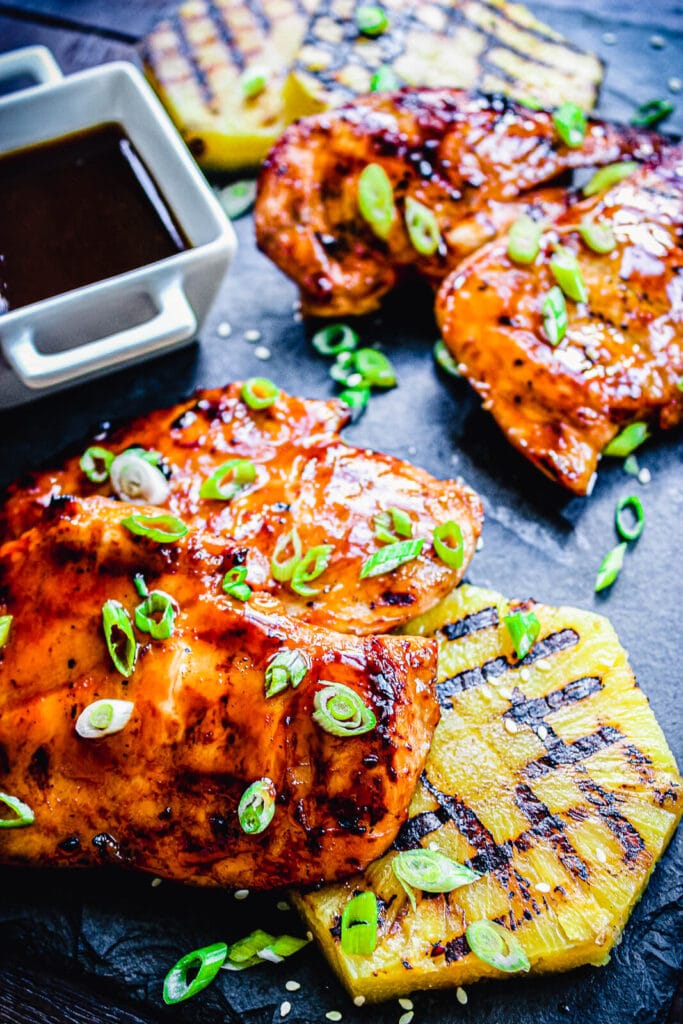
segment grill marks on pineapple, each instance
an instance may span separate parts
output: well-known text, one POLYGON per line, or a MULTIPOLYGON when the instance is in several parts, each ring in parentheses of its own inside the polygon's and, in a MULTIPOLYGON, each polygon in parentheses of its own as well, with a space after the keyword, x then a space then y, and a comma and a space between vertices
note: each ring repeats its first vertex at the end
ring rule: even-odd
POLYGON ((447 624, 437 631, 439 636, 443 636, 450 642, 473 634, 481 630, 499 625, 499 618, 497 606, 489 606, 470 614, 455 622, 447 624))
POLYGON ((590 779, 578 781, 579 788, 586 798, 589 804, 596 809, 621 846, 625 862, 630 863, 638 860, 646 851, 645 843, 636 829, 618 810, 618 797, 613 793, 606 790, 590 779))

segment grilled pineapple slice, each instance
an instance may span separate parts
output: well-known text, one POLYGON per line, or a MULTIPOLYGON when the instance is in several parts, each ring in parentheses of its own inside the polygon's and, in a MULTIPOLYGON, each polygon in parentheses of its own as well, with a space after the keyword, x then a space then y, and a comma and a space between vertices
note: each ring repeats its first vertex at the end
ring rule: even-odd
POLYGON ((437 636, 440 643, 438 694, 443 714, 406 821, 391 851, 358 876, 315 892, 293 894, 294 901, 351 995, 373 1000, 403 995, 416 989, 457 986, 500 974, 470 952, 464 933, 469 922, 488 918, 515 932, 536 972, 565 970, 583 964, 602 965, 671 836, 683 810, 683 792, 675 761, 610 623, 599 615, 570 608, 556 609, 527 602, 512 607, 535 612, 541 624, 539 639, 521 663, 516 659, 503 619, 509 604, 500 594, 464 585, 428 613, 405 627, 405 632, 437 636), (419 894, 415 912, 390 866, 397 850, 432 847, 482 873, 479 879, 446 895, 419 894), (353 893, 370 889, 377 893, 380 916, 378 945, 372 956, 352 956, 342 953, 338 931, 342 909, 353 893))

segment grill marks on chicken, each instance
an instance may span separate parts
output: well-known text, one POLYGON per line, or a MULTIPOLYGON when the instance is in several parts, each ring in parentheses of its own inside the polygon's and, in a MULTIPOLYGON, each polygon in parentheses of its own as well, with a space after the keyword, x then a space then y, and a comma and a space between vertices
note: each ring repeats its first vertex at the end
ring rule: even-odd
POLYGON ((221 594, 221 576, 235 562, 236 549, 195 528, 173 545, 160 545, 130 534, 120 523, 133 507, 95 496, 87 500, 61 499, 44 511, 42 523, 0 548, 0 612, 14 615, 10 639, 0 654, 0 790, 17 796, 35 811, 35 825, 2 831, 0 857, 3 862, 89 865, 110 861, 196 884, 263 888, 339 877, 360 868, 388 847, 403 820, 439 714, 433 691, 437 654, 434 642, 392 635, 358 639, 290 620, 267 594, 245 606, 221 594), (158 642, 141 632, 136 667, 128 681, 115 671, 102 632, 101 607, 115 598, 131 613, 140 600, 133 583, 134 573, 142 573, 149 587, 170 593, 179 606, 172 637, 158 642), (352 687, 377 716, 377 728, 358 737, 335 738, 312 720, 314 695, 328 680, 352 687), (92 741, 78 737, 74 722, 89 703, 102 698, 134 701, 132 718, 120 733, 92 741), (263 776, 273 781, 278 794, 273 822, 261 835, 245 835, 239 824, 236 807, 246 786, 263 776), (273 654, 290 647, 304 651, 310 667, 299 687, 265 699, 264 671, 273 654))
POLYGON ((626 423, 645 420, 666 430, 683 419, 683 394, 678 385, 683 373, 683 253, 680 234, 683 227, 683 149, 675 146, 663 154, 660 162, 644 166, 604 194, 576 205, 545 232, 540 256, 531 267, 519 267, 509 260, 504 239, 477 252, 444 282, 437 298, 437 318, 447 345, 509 440, 541 470, 577 494, 588 493, 603 448, 626 423), (553 349, 542 328, 542 302, 554 283, 549 264, 558 241, 576 255, 590 297, 587 304, 575 304, 567 298, 568 326, 565 339, 553 349), (582 242, 577 229, 584 218, 612 225, 617 246, 605 255, 596 254, 582 242))
MULTIPOLYGON (((436 603, 463 575, 481 532, 482 510, 479 498, 467 487, 455 481, 437 481, 425 471, 385 455, 349 447, 337 435, 349 415, 343 403, 305 400, 281 395, 274 405, 262 411, 253 411, 241 400, 239 384, 201 393, 186 403, 138 419, 96 442, 117 453, 135 445, 162 452, 172 492, 163 509, 219 539, 232 542, 248 569, 248 584, 277 596, 288 614, 312 623, 361 634, 387 631, 436 603), (407 510, 414 524, 414 536, 427 538, 420 557, 388 574, 362 580, 358 579, 363 562, 381 547, 374 535, 373 516, 393 506, 407 510), (305 551, 321 543, 334 545, 328 568, 313 585, 319 589, 315 597, 302 597, 272 578, 269 563, 279 539, 296 527, 305 551), (199 486, 223 464, 234 457, 253 460, 258 478, 229 502, 199 499, 199 486), (454 518, 463 530, 464 556, 462 568, 456 571, 442 563, 430 545, 435 525, 454 518)), ((61 469, 38 474, 11 488, 0 519, 0 531, 14 537, 32 526, 55 495, 112 495, 109 483, 99 486, 87 482, 76 457, 61 469)))
POLYGON ((534 111, 501 97, 487 98, 460 90, 410 89, 358 99, 351 105, 301 121, 287 129, 270 153, 261 174, 255 215, 258 245, 300 287, 305 311, 325 316, 360 314, 374 309, 407 268, 413 267, 435 287, 461 259, 507 228, 524 211, 555 218, 568 202, 564 190, 541 188, 571 169, 610 163, 627 154, 645 160, 661 145, 653 135, 590 120, 583 146, 571 150, 559 140, 549 111, 534 111), (358 211, 358 176, 369 163, 380 163, 392 181, 398 214, 386 243, 375 236, 358 211), (425 256, 415 252, 402 219, 406 197, 418 200, 435 212, 443 242, 433 256, 425 256))

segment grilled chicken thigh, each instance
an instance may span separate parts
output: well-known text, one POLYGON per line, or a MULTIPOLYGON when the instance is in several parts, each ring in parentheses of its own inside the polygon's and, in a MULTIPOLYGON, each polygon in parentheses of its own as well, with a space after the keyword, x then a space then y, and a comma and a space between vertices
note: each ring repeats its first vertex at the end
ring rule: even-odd
POLYGON ((287 129, 269 154, 261 174, 255 215, 258 245, 300 287, 305 311, 323 316, 359 314, 375 309, 406 267, 414 267, 435 286, 465 256, 493 238, 526 210, 552 218, 562 212, 567 199, 563 189, 538 189, 570 169, 613 162, 626 154, 646 159, 660 143, 653 135, 590 120, 582 146, 571 149, 560 140, 550 112, 533 110, 499 97, 489 98, 459 90, 406 89, 400 92, 375 94, 328 113, 304 119, 287 129), (384 168, 393 186, 396 214, 386 241, 376 236, 359 212, 358 187, 360 173, 372 162, 384 168), (433 255, 420 255, 413 246, 404 223, 404 206, 409 197, 429 208, 436 217, 441 241, 433 255))
MULTIPOLYGON (((343 444, 337 433, 349 416, 343 403, 305 400, 281 394, 271 407, 254 411, 242 400, 239 384, 201 393, 183 404, 139 418, 95 442, 117 453, 136 445, 161 452, 171 491, 162 509, 218 538, 234 540, 252 587, 278 595, 287 613, 317 625, 360 634, 387 631, 436 603, 464 574, 481 530, 482 510, 478 496, 460 482, 436 480, 423 470, 385 455, 343 444), (410 515, 413 537, 426 539, 421 555, 389 573, 359 579, 364 562, 382 547, 375 535, 374 516, 396 506, 410 515), (297 531, 303 553, 319 545, 331 545, 328 568, 310 584, 314 594, 296 594, 288 582, 278 582, 272 576, 270 563, 277 545, 293 528, 297 531), (257 477, 228 501, 200 498, 200 487, 219 467, 234 458, 253 460, 257 477), (463 558, 460 568, 449 567, 436 554, 431 543, 436 524, 455 520, 463 534, 463 558)), ((0 516, 0 532, 15 537, 39 521, 45 506, 57 495, 113 495, 110 480, 100 485, 89 482, 75 457, 60 469, 36 474, 12 487, 0 516)))
POLYGON ((683 255, 680 232, 683 227, 683 148, 674 146, 657 162, 645 165, 607 191, 573 207, 543 234, 540 253, 532 266, 518 266, 509 257, 505 238, 477 252, 444 282, 437 298, 437 316, 446 344, 510 441, 540 469, 579 495, 588 493, 602 450, 624 425, 641 420, 668 429, 683 419, 683 255), (556 284, 549 265, 559 244, 575 255, 589 296, 587 302, 575 303, 567 298, 567 335, 553 348, 543 327, 542 307, 550 288, 556 284), (612 229, 614 247, 604 254, 595 253, 583 240, 578 228, 591 222, 612 229))
MULTIPOLYGON (((13 616, 8 639, 0 652, 0 791, 27 804, 35 816, 34 824, 0 830, 0 862, 77 865, 115 862, 195 884, 265 888, 337 877, 362 867, 388 847, 404 819, 439 714, 432 685, 437 663, 434 641, 394 636, 355 638, 287 619, 270 596, 245 604, 222 595, 221 577, 239 557, 238 549, 196 529, 171 544, 131 535, 121 521, 133 512, 153 514, 155 510, 97 498, 55 500, 35 527, 0 548, 0 614, 13 616), (350 687, 376 717, 376 725, 362 735, 332 736, 312 716, 316 696, 332 683, 350 687), (107 601, 118 601, 136 625, 137 656, 128 679, 118 671, 105 641, 102 610, 107 601), (139 629, 134 610, 142 600, 133 583, 139 573, 150 590, 170 594, 176 609, 171 637, 157 640, 139 629), (120 732, 84 739, 75 729, 85 709, 97 699, 134 702, 132 715, 120 732), (239 824, 238 803, 247 786, 259 779, 270 780, 276 794, 273 819, 263 833, 247 834, 239 824), (265 697, 265 670, 275 654, 300 649, 307 671, 299 685, 265 697)), ((114 650, 123 661, 123 632, 114 630, 114 650)))

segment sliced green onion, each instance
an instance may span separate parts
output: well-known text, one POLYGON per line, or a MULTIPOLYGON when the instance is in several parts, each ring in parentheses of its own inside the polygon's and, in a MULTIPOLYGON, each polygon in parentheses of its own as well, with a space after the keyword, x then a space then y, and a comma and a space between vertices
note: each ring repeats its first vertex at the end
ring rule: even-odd
POLYGON ((518 611, 509 615, 505 616, 503 620, 514 646, 518 659, 522 659, 527 655, 540 634, 540 623, 534 612, 526 612, 518 611))
POLYGON ((417 558, 421 553, 424 543, 424 537, 390 544, 371 555, 363 564, 360 575, 360 579, 381 575, 392 571, 402 565, 417 558))
POLYGON ((135 609, 135 624, 138 630, 149 634, 153 640, 161 640, 168 639, 173 633, 175 621, 176 607, 174 600, 170 595, 160 590, 153 590, 135 609))
POLYGON ((458 569, 462 566, 464 558, 464 541, 461 527, 455 521, 451 520, 436 526, 433 535, 433 547, 439 558, 450 568, 458 569))
POLYGON ((304 679, 310 667, 306 654, 298 649, 284 649, 277 653, 270 661, 265 672, 265 697, 269 698, 285 690, 290 686, 295 689, 304 679))
POLYGON ((129 450, 117 456, 110 465, 110 476, 112 487, 119 498, 132 503, 141 503, 155 505, 163 504, 169 496, 170 486, 161 470, 142 454, 137 451, 129 450))
POLYGON ((630 455, 625 458, 623 465, 624 470, 627 474, 638 477, 640 469, 637 459, 635 455, 630 455))
POLYGON ((359 176, 358 185, 358 206, 360 214, 370 227, 376 236, 384 240, 388 238, 396 216, 393 189, 391 182, 384 168, 378 164, 374 163, 366 166, 359 176))
POLYGON ((677 381, 676 386, 678 390, 683 392, 683 376, 680 376, 677 381))
POLYGON ((151 516, 133 515, 121 521, 121 525, 135 535, 143 536, 157 543, 170 543, 180 539, 188 533, 188 527, 179 519, 171 515, 151 516))
POLYGON ((335 736, 342 737, 357 736, 373 730, 376 725, 376 717, 374 713, 354 690, 344 684, 330 683, 315 693, 313 719, 323 730, 335 736))
POLYGON ((286 582, 292 579, 295 568, 301 560, 302 550, 301 540, 295 527, 289 532, 282 535, 278 538, 270 563, 271 574, 277 582, 286 582), (293 553, 291 557, 286 560, 281 557, 290 549, 293 553))
POLYGON ((266 829, 273 819, 277 794, 274 784, 269 778, 262 778, 250 784, 244 792, 238 806, 238 816, 241 828, 246 834, 260 834, 266 829))
POLYGON ((650 435, 647 423, 643 422, 636 422, 629 425, 613 438, 603 450, 603 454, 608 456, 625 457, 629 455, 641 445, 650 435))
POLYGON ((227 956, 228 948, 226 944, 221 942, 194 951, 181 958, 165 977, 163 989, 163 1000, 168 1005, 174 1005, 192 997, 208 986, 217 975, 227 956), (187 980, 192 974, 192 981, 187 980))
POLYGON ((242 566, 231 568, 224 576, 222 583, 222 588, 224 593, 233 598, 244 602, 248 601, 252 593, 252 589, 246 582, 247 568, 242 566))
POLYGON ((199 494, 201 498, 214 500, 229 501, 239 493, 246 486, 254 481, 256 477, 256 471, 253 461, 245 459, 232 459, 223 464, 214 472, 212 476, 202 483, 199 494))
POLYGON ((566 145, 571 148, 578 148, 582 146, 585 138, 587 127, 587 122, 584 112, 575 103, 567 102, 558 107, 553 115, 553 122, 559 136, 566 145))
POLYGON ((617 578, 623 565, 624 555, 627 548, 627 544, 622 542, 610 550, 604 558, 599 568, 594 588, 595 592, 599 592, 613 584, 617 578))
POLYGON ((115 457, 113 453, 106 449, 98 446, 88 447, 81 457, 79 464, 81 469, 89 480, 94 483, 102 483, 107 480, 111 466, 115 457))
POLYGON ((462 376, 458 368, 458 364, 448 349, 443 339, 438 339, 433 348, 433 357, 439 367, 450 376, 458 378, 462 376))
POLYGON ((372 387, 391 388, 396 385, 396 376, 394 368, 389 359, 381 352, 371 348, 360 348, 354 355, 353 361, 357 372, 361 374, 363 384, 372 387))
POLYGON ((568 323, 566 302, 561 288, 556 285, 547 293, 542 305, 543 328, 549 342, 554 347, 560 343, 565 336, 568 323))
POLYGON ((399 541, 399 536, 406 537, 412 537, 413 531, 413 525, 409 515, 404 511, 392 506, 389 510, 376 513, 373 518, 374 535, 377 540, 383 543, 394 543, 399 541))
POLYGON ((267 962, 278 963, 297 952, 308 944, 308 940, 286 935, 276 937, 260 929, 257 929, 249 935, 233 944, 229 947, 227 959, 222 968, 229 971, 240 971, 267 962))
POLYGON ((555 279, 565 295, 577 302, 588 302, 588 294, 577 259, 573 252, 563 247, 558 247, 550 262, 550 267, 555 279))
POLYGON ((675 105, 670 101, 665 99, 657 98, 644 103, 637 108, 631 119, 631 125, 641 127, 650 127, 656 125, 670 116, 675 111, 675 105))
POLYGON ((596 172, 583 189, 583 193, 587 198, 610 188, 632 174, 639 167, 638 163, 631 161, 624 161, 615 163, 602 168, 596 172))
POLYGON ((337 357, 329 372, 330 377, 338 383, 355 387, 362 385, 362 378, 356 369, 355 364, 355 353, 346 351, 340 353, 337 357))
POLYGON ((245 179, 234 182, 227 186, 218 190, 217 194, 220 205, 230 220, 235 220, 247 213, 254 204, 256 196, 256 180, 245 179))
POLYGON ((615 524, 618 532, 623 541, 634 541, 638 539, 643 531, 645 520, 644 510, 640 500, 635 494, 619 500, 616 507, 615 516, 615 524), (629 526, 630 512, 635 517, 635 521, 629 526))
POLYGON ((125 609, 118 600, 110 599, 102 606, 102 621, 105 639, 110 656, 116 670, 127 679, 132 675, 135 665, 138 649, 133 630, 133 626, 125 609))
POLYGON ((141 598, 148 597, 149 591, 142 573, 136 573, 133 578, 134 585, 137 592, 141 598))
POLYGON ((160 464, 162 460, 162 456, 161 452, 154 450, 149 450, 138 446, 134 446, 125 450, 124 454, 134 454, 142 458, 150 464, 156 466, 160 464))
POLYGON ((614 250, 617 243, 612 225, 607 221, 597 222, 587 218, 582 221, 578 230, 584 242, 590 249, 599 254, 606 254, 614 250))
POLYGON ((438 250, 442 243, 442 238, 439 228, 437 219, 433 211, 426 205, 408 196, 405 201, 405 221, 409 236, 414 249, 419 253, 426 256, 431 256, 438 250))
POLYGON ((351 898, 346 904, 343 910, 341 920, 341 947, 343 952, 348 955, 370 956, 376 948, 378 935, 378 909, 377 898, 374 892, 366 891, 351 898))
POLYGON ((373 37, 383 34, 389 28, 389 19, 386 11, 378 5, 371 5, 361 4, 356 8, 355 15, 355 21, 358 31, 365 35, 373 37))
POLYGON ((400 88, 401 82, 390 65, 382 65, 371 75, 370 88, 370 92, 377 92, 392 91, 400 88))
POLYGON ((538 111, 544 109, 544 104, 539 100, 532 96, 517 97, 515 102, 524 107, 529 109, 538 111))
POLYGON ((302 596, 311 596, 319 592, 316 588, 311 588, 307 584, 316 579, 327 569, 333 549, 333 545, 319 545, 308 550, 302 557, 295 567, 291 578, 290 585, 292 590, 302 596))
POLYGON ((426 849, 418 849, 399 852, 393 859, 391 863, 394 874, 405 890, 414 911, 416 907, 414 889, 432 893, 446 893, 473 882, 480 878, 480 874, 437 851, 426 849))
POLYGON ((273 382, 266 378, 262 377, 254 377, 248 379, 243 385, 241 391, 241 397, 250 408, 256 410, 261 410, 270 407, 276 402, 280 395, 280 390, 273 382))
POLYGON ((509 231, 507 252, 510 259, 514 262, 520 264, 532 264, 540 252, 540 244, 542 232, 542 225, 525 213, 515 221, 509 231))
POLYGON ((312 339, 312 345, 317 352, 324 356, 337 356, 342 352, 356 350, 360 338, 355 330, 343 323, 336 323, 327 326, 316 332, 312 339))
POLYGON ((353 421, 357 420, 365 409, 368 403, 370 396, 370 388, 361 386, 343 390, 338 396, 339 400, 343 401, 351 409, 351 417, 353 421))
POLYGON ((511 932, 494 922, 486 920, 473 922, 466 928, 466 938, 471 951, 481 960, 499 970, 507 973, 528 972, 531 966, 528 957, 518 939, 511 932))
POLYGON ((115 699, 101 699, 91 703, 82 711, 75 724, 75 729, 78 735, 86 739, 94 739, 118 733, 124 728, 130 719, 135 706, 133 702, 115 699))
POLYGON ((13 828, 24 827, 32 824, 35 819, 34 813, 29 806, 16 797, 0 792, 0 803, 13 811, 15 816, 11 818, 0 818, 0 828, 13 828))
POLYGON ((4 615, 0 617, 0 650, 6 645, 8 641, 13 620, 13 615, 4 615))
POLYGON ((242 94, 245 99, 252 99, 259 95, 265 90, 267 82, 267 76, 264 70, 256 68, 247 68, 242 74, 240 78, 240 83, 242 94))

